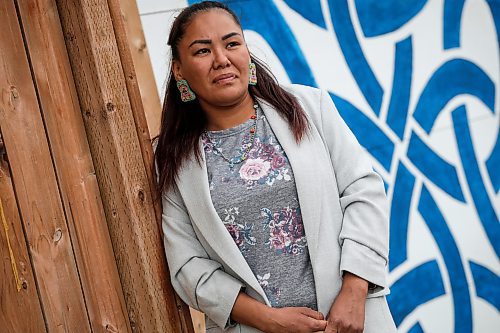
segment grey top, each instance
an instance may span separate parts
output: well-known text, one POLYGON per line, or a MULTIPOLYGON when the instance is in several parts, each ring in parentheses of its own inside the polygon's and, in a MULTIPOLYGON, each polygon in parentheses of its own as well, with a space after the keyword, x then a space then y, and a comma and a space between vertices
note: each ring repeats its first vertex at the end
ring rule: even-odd
POLYGON ((214 207, 263 289, 273 307, 304 306, 317 309, 314 280, 305 232, 293 173, 287 157, 262 112, 258 108, 255 135, 253 146, 250 130, 254 124, 254 120, 249 120, 235 127, 219 131, 210 131, 203 136, 203 145, 205 151, 210 193, 214 207), (237 163, 249 145, 252 145, 246 160, 237 163), (232 166, 227 159, 235 162, 232 166))

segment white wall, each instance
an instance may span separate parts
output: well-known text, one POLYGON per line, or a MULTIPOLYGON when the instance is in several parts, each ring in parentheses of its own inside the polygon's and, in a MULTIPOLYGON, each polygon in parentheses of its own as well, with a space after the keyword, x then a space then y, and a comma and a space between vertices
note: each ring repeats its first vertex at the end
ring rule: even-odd
MULTIPOLYGON (((331 91, 342 114, 360 141, 372 155, 375 167, 386 182, 391 203, 391 259, 393 263, 389 276, 393 292, 389 299, 392 312, 398 320, 399 332, 494 332, 500 325, 498 307, 500 302, 499 259, 500 236, 498 218, 500 214, 499 171, 500 63, 498 37, 494 22, 500 25, 499 1, 470 0, 465 2, 461 15, 453 15, 462 5, 462 1, 431 0, 427 1, 317 0, 241 0, 229 2, 243 17, 246 38, 251 50, 268 63, 280 81, 311 84, 331 91), (338 15, 347 11, 355 35, 349 35, 349 22, 338 15), (432 127, 429 120, 434 109, 437 116, 432 127), (396 61, 395 52, 397 43, 402 56, 396 61), (357 54, 353 47, 357 42, 362 52, 357 54), (365 58, 366 66, 358 65, 365 58), (291 34, 283 33, 288 28, 291 34)), ((159 1, 151 0, 137 0, 158 86, 161 96, 168 66, 166 40, 170 25, 178 10, 188 4, 182 0, 159 1)))

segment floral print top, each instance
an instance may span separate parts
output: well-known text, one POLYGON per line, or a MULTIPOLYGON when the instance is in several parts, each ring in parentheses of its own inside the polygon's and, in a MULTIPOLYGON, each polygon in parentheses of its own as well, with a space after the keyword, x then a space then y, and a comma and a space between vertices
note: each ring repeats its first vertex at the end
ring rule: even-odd
POLYGON ((308 251, 307 240, 303 223, 292 169, 287 157, 262 112, 258 108, 255 138, 252 146, 250 131, 254 121, 250 120, 238 126, 220 131, 209 131, 202 136, 206 160, 211 197, 216 211, 265 292, 273 307, 304 306, 317 309, 313 272, 308 251), (247 159, 238 164, 240 158, 250 146, 247 159), (226 159, 232 160, 232 165, 222 157, 221 152, 226 159))

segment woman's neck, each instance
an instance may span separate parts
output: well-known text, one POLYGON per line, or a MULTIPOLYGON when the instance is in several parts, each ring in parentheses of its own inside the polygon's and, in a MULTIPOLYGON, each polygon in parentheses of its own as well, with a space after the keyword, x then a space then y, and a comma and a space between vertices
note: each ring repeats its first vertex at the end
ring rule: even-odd
POLYGON ((248 120, 255 113, 253 100, 249 93, 242 100, 232 105, 224 106, 202 105, 202 107, 207 116, 207 130, 221 130, 231 128, 241 124, 248 120))

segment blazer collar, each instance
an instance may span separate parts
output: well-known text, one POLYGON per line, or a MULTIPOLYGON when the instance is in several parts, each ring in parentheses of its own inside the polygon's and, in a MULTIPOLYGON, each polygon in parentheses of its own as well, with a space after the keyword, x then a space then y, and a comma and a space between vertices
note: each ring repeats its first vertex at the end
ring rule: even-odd
MULTIPOLYGON (((261 295, 265 301, 269 302, 264 292, 240 251, 229 234, 214 207, 210 195, 206 164, 203 146, 200 139, 199 148, 202 153, 202 164, 198 164, 194 158, 188 161, 182 170, 179 178, 178 187, 193 222, 205 239, 224 262, 233 271, 249 286, 261 295)), ((299 146, 291 134, 288 123, 277 113, 271 105, 261 99, 257 99, 273 131, 286 154, 293 170, 303 222, 307 238, 309 251, 313 266, 317 253, 317 249, 320 215, 320 200, 316 198, 321 189, 322 183, 315 175, 314 155, 319 145, 314 145, 310 137, 305 136, 299 146)))

